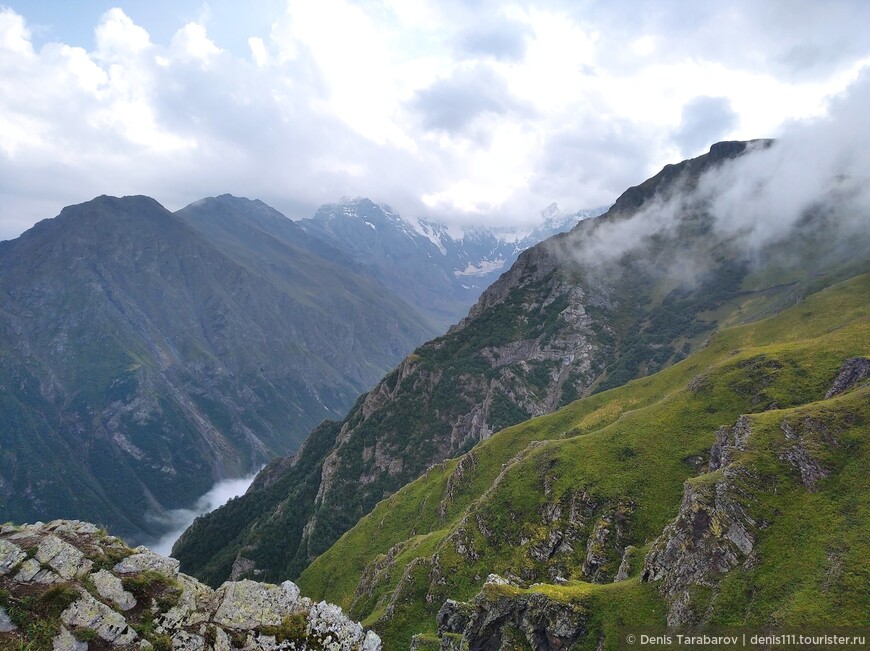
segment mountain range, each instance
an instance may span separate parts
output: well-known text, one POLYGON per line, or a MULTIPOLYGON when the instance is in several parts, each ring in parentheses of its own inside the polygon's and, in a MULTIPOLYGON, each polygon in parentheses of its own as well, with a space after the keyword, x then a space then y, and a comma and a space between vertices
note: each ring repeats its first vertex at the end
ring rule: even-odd
MULTIPOLYGON (((421 648, 593 648, 604 639, 613 647, 616 627, 630 609, 647 625, 718 623, 796 623, 802 620, 774 590, 757 614, 740 607, 770 572, 800 573, 800 566, 774 560, 797 516, 780 519, 768 539, 765 530, 779 504, 815 498, 834 510, 866 501, 851 478, 820 484, 826 477, 852 477, 867 448, 861 433, 863 388, 827 404, 841 368, 867 355, 866 275, 870 267, 870 232, 835 197, 811 207, 776 237, 758 241, 722 222, 706 189, 745 159, 776 146, 775 142, 719 142, 706 155, 671 166, 623 194, 607 212, 525 251, 448 333, 419 347, 355 404, 345 419, 321 423, 296 455, 269 463, 245 495, 195 522, 172 550, 185 570, 214 585, 229 577, 293 578, 313 597, 331 599, 380 633, 389 648, 421 648), (576 623, 561 639, 552 632, 554 620, 576 623), (786 493, 768 498, 774 475, 786 493), (755 549, 771 549, 770 558, 758 559, 755 549), (790 433, 770 443, 775 430, 790 433)), ((855 545, 867 527, 860 520, 842 528, 835 561, 825 561, 823 542, 813 547, 813 578, 830 571, 860 573, 863 561, 855 545)), ((841 599, 850 603, 845 613, 860 613, 860 590, 848 587, 812 604, 813 621, 823 624, 841 599)), ((795 589, 811 593, 823 580, 794 581, 795 589)))
MULTIPOLYGON (((173 214, 148 197, 101 198, 64 209, 58 217, 41 222, 17 239, 0 243, 0 410, 0 450, 0 518, 24 521, 66 516, 94 520, 135 541, 163 532, 165 511, 190 505, 217 480, 247 474, 276 456, 294 451, 311 428, 324 419, 341 417, 356 398, 415 346, 440 331, 425 312, 382 284, 380 269, 399 271, 380 262, 438 253, 439 266, 425 260, 418 266, 427 273, 452 266, 427 238, 419 235, 410 248, 395 235, 370 255, 348 249, 348 240, 304 227, 261 202, 226 195, 200 200, 173 214), (433 250, 416 251, 423 242, 433 250)), ((454 310, 466 309, 476 294, 456 297, 449 273, 441 283, 432 283, 423 303, 449 303, 454 310)), ((360 200, 348 205, 369 207, 383 234, 408 232, 410 226, 389 209, 360 200), (390 214, 389 227, 377 216, 390 214)), ((449 239, 455 255, 462 244, 449 239)), ((476 250, 462 258, 478 260, 476 250)))
POLYGON ((482 291, 510 267, 522 251, 556 234, 570 230, 578 221, 603 213, 604 209, 584 210, 565 214, 555 203, 542 212, 543 221, 532 227, 475 227, 453 232, 443 224, 422 219, 405 219, 387 205, 376 204, 367 199, 359 198, 322 206, 312 218, 295 222, 308 233, 330 243, 345 253, 348 259, 359 263, 375 278, 429 318, 442 332, 465 316, 482 291))

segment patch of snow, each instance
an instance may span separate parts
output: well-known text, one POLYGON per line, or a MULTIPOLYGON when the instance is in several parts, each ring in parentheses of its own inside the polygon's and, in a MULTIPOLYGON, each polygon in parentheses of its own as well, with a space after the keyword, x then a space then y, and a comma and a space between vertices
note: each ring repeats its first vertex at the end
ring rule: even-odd
POLYGON ((503 268, 506 262, 504 258, 492 261, 488 260, 483 260, 476 266, 470 262, 464 270, 454 270, 454 276, 474 276, 486 274, 503 268))

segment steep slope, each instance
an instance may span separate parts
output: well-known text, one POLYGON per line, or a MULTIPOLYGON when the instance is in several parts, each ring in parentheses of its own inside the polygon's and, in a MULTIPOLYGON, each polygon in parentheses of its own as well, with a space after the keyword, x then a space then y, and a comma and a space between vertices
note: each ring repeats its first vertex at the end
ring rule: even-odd
POLYGON ((0 251, 0 520, 34 520, 67 515, 95 520, 135 539, 161 531, 162 523, 148 516, 189 504, 217 479, 249 472, 272 457, 295 450, 307 430, 324 418, 342 414, 354 398, 431 331, 409 307, 378 284, 303 248, 255 230, 243 211, 228 208, 221 221, 249 234, 242 239, 207 237, 188 225, 148 197, 102 198, 64 209, 58 218, 41 222, 0 251))
POLYGON ((444 225, 422 220, 410 223, 388 206, 376 204, 367 199, 361 198, 322 206, 312 218, 297 222, 302 229, 342 251, 348 259, 355 261, 376 278, 426 315, 444 331, 459 320, 487 286, 515 261, 520 252, 557 233, 567 231, 581 219, 600 214, 601 210, 562 215, 554 205, 544 212, 544 222, 528 231, 482 227, 471 229, 459 236, 452 236, 444 225))
MULTIPOLYGON (((672 364, 700 346, 719 325, 749 321, 780 311, 811 291, 868 268, 870 238, 847 238, 835 229, 820 227, 827 213, 811 215, 787 238, 750 251, 742 240, 716 233, 713 215, 691 193, 702 179, 745 153, 747 143, 719 143, 705 156, 668 167, 640 186, 628 190, 603 217, 582 221, 570 234, 558 236, 521 254, 512 268, 487 290, 465 318, 447 334, 417 349, 369 393, 361 397, 338 427, 336 442, 316 468, 301 469, 302 460, 267 469, 271 476, 285 475, 288 484, 258 484, 240 503, 274 505, 264 509, 237 507, 234 512, 219 511, 194 523, 173 550, 186 570, 212 583, 223 581, 235 565, 238 576, 294 577, 379 502, 436 463, 465 451, 502 428, 554 410, 584 395, 614 387, 672 364), (620 250, 631 233, 651 223, 644 237, 620 250), (295 499, 300 492, 317 495, 312 502, 295 499), (659 228, 655 221, 668 214, 668 228, 659 228), (210 535, 218 527, 228 535, 210 535), (281 547, 263 543, 281 539, 281 547)), ((327 445, 311 437, 311 446, 327 445)), ((754 143, 751 152, 767 144, 754 143)))
POLYGON ((412 634, 422 634, 415 648, 513 649, 620 648, 620 627, 701 626, 868 626, 870 605, 866 543, 870 528, 865 472, 870 454, 870 275, 865 274, 818 293, 771 319, 719 331, 703 349, 660 373, 576 402, 552 414, 503 430, 459 458, 444 462, 381 503, 304 572, 297 581, 305 594, 334 601, 378 631, 388 648, 407 648, 412 634))

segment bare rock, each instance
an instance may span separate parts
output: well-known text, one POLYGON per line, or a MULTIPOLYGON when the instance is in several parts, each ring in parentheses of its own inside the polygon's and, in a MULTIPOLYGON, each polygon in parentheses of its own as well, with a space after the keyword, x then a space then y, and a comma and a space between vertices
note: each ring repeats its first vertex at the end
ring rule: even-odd
POLYGON ((27 558, 27 554, 16 544, 4 539, 0 539, 0 575, 4 575, 13 571, 23 560, 27 558))
POLYGON ((86 559, 80 550, 54 535, 50 535, 42 539, 37 549, 35 557, 40 563, 49 565, 53 569, 63 578, 67 580, 81 577, 89 573, 93 565, 92 561, 86 559))
POLYGON ((13 623, 6 611, 1 605, 0 607, 0 633, 11 632, 17 630, 18 627, 13 623))
POLYGON ((716 434, 716 440, 710 451, 710 470, 716 470, 730 464, 733 460, 734 454, 745 449, 746 442, 751 432, 751 422, 746 415, 741 415, 733 427, 721 427, 716 434))
POLYGON ((854 357, 846 360, 843 364, 837 376, 829 389, 825 395, 826 400, 827 399, 844 392, 853 387, 870 375, 870 359, 863 357, 854 357))
POLYGON ((52 651, 87 651, 88 647, 87 642, 80 642, 74 637, 66 627, 61 626, 61 632, 52 641, 52 651))
POLYGON ((780 458, 786 461, 796 469, 800 475, 801 481, 809 492, 815 492, 817 483, 829 475, 829 471, 823 467, 810 453, 803 443, 803 441, 786 449, 780 454, 780 458))
POLYGON ((685 482, 683 499, 677 517, 654 543, 645 559, 642 581, 661 581, 660 589, 669 604, 668 626, 684 626, 698 619, 691 606, 689 590, 692 586, 715 586, 722 574, 734 568, 754 550, 756 524, 746 511, 736 487, 738 475, 741 471, 731 466, 716 475, 709 475, 685 482))
POLYGON ((61 619, 66 626, 92 628, 104 640, 120 646, 132 643, 137 638, 137 634, 128 624, 124 617, 104 604, 95 599, 83 589, 79 589, 81 597, 61 613, 61 619))
POLYGON ((249 580, 243 580, 238 582, 226 582, 214 593, 220 604, 214 616, 214 622, 222 626, 237 629, 252 629, 262 626, 278 626, 286 615, 301 610, 298 595, 298 588, 294 592, 277 585, 260 583, 249 580))
POLYGON ((105 570, 101 570, 91 575, 91 577, 98 593, 103 599, 107 599, 115 603, 121 610, 126 611, 136 606, 136 600, 132 594, 124 589, 121 580, 111 573, 105 570))
POLYGON ((162 556, 153 552, 147 548, 141 546, 136 549, 136 553, 122 560, 113 567, 113 572, 120 574, 130 574, 148 571, 153 571, 168 577, 173 577, 177 575, 179 571, 179 561, 175 559, 162 556))

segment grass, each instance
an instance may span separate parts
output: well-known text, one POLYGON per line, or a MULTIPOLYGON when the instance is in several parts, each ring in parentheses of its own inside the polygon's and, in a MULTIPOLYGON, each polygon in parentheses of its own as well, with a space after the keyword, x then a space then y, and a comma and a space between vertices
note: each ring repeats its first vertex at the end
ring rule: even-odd
MULTIPOLYGON (((606 545, 606 573, 613 576, 625 544, 644 549, 674 517, 681 499, 683 482, 698 475, 719 427, 733 425, 739 414, 754 414, 751 447, 740 460, 761 478, 751 503, 756 520, 770 523, 760 536, 758 568, 730 573, 706 598, 714 605, 713 621, 720 624, 809 623, 867 624, 870 563, 858 542, 869 539, 870 507, 861 486, 861 464, 866 464, 866 416, 859 407, 865 393, 857 392, 829 401, 820 402, 844 358, 870 353, 870 277, 864 275, 825 290, 769 320, 719 331, 705 348, 660 373, 578 401, 556 412, 506 429, 475 447, 460 482, 454 477, 451 497, 445 490, 459 464, 456 459, 440 464, 377 506, 304 572, 298 582, 306 594, 336 602, 378 629, 388 648, 406 646, 414 633, 434 633, 434 615, 445 598, 467 600, 477 595, 488 572, 511 573, 544 582, 553 569, 572 579, 583 579, 585 541, 598 521, 620 517, 626 521, 622 540, 612 534, 606 545), (807 443, 825 467, 835 469, 815 493, 807 491, 781 456, 785 440, 779 428, 784 417, 800 422, 811 416, 837 430, 837 447, 811 435, 807 443), (553 528, 564 528, 577 543, 573 550, 540 562, 528 554, 553 528), (584 495, 586 512, 578 523, 567 523, 563 512, 584 495), (564 515, 555 524, 542 521, 544 509, 559 504, 564 515), (457 539, 474 548, 477 558, 467 558, 456 552, 457 539), (376 563, 386 567, 372 575, 376 563), (365 575, 365 597, 359 594, 365 575)), ((533 587, 555 599, 570 598, 588 602, 598 627, 610 648, 616 624, 629 613, 638 613, 638 622, 662 623, 666 607, 654 586, 639 583, 640 559, 634 559, 631 579, 612 586, 573 582, 566 586, 533 587)), ((691 481, 713 481, 715 476, 702 476, 691 481)))

